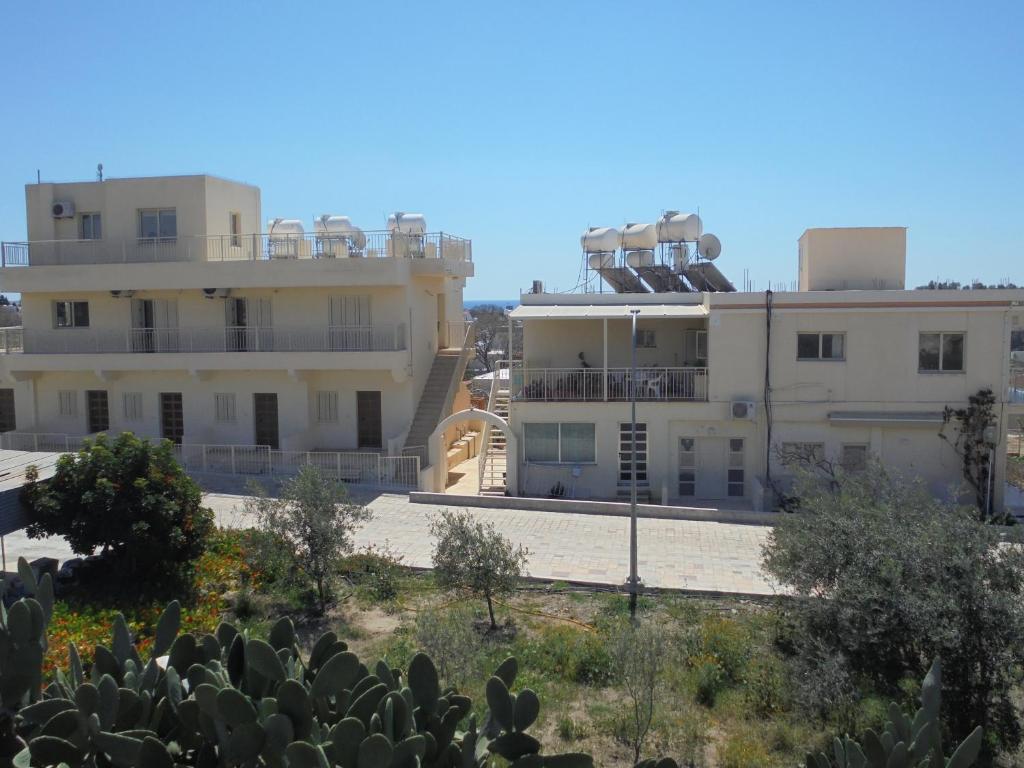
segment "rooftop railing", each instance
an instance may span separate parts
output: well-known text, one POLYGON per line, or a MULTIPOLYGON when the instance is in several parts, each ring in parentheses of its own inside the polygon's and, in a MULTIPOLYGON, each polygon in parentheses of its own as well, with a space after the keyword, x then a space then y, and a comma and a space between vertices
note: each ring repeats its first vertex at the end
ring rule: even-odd
POLYGON ((449 261, 472 261, 472 245, 470 240, 441 232, 421 235, 408 235, 386 231, 365 232, 358 240, 349 236, 317 234, 259 234, 194 237, 24 241, 0 243, 0 267, 99 264, 184 262, 265 261, 288 259, 404 258, 413 259, 441 259, 449 261))
POLYGON ((636 401, 706 401, 708 393, 708 370, 701 367, 638 367, 635 378, 631 368, 531 368, 513 367, 510 372, 510 388, 512 399, 520 401, 586 402, 609 401, 631 401, 635 389, 636 401))
MULTIPOLYGON (((31 354, 159 353, 292 352, 399 351, 406 349, 406 324, 400 323, 351 326, 302 327, 262 327, 240 326, 168 328, 22 330, 19 338, 10 337, 9 351, 31 354)), ((8 335, 15 329, 6 329, 8 335)))

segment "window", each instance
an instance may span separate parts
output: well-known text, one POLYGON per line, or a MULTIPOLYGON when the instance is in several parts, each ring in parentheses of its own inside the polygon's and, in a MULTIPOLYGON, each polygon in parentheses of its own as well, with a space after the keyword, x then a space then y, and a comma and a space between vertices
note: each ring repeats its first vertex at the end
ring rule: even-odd
POLYGON ((161 436, 179 445, 183 442, 184 433, 183 424, 183 403, 182 392, 160 393, 160 406, 161 436))
POLYGON ((845 334, 839 333, 797 333, 797 360, 845 360, 845 334))
POLYGON ((745 493, 744 448, 744 440, 740 438, 730 438, 729 445, 727 492, 729 497, 743 497, 745 493))
POLYGON ((214 393, 215 419, 218 422, 236 422, 236 399, 234 393, 214 393))
POLYGON ((109 430, 109 404, 107 390, 88 390, 86 394, 87 408, 87 430, 90 434, 109 430))
POLYGON ((859 472, 865 470, 867 466, 868 445, 864 444, 844 444, 841 448, 841 454, 840 463, 844 470, 851 472, 859 472))
POLYGON ((694 438, 680 438, 679 449, 678 491, 680 496, 695 496, 696 468, 696 442, 694 438))
POLYGON ((238 248, 241 244, 241 217, 239 212, 230 212, 229 218, 230 245, 238 248))
POLYGON ((72 390, 62 390, 58 392, 58 415, 61 417, 73 417, 77 416, 77 393, 72 390))
POLYGON ((921 333, 919 337, 919 372, 964 372, 964 356, 965 334, 961 333, 921 333))
POLYGON ((124 420, 130 422, 141 421, 143 417, 142 410, 142 393, 136 392, 125 392, 123 395, 123 414, 124 420))
POLYGON ((336 423, 339 419, 339 400, 338 393, 334 391, 318 391, 315 398, 316 420, 319 423, 336 423))
POLYGON ((0 389, 0 432, 16 431, 15 405, 14 392, 12 388, 0 389))
POLYGON ((101 218, 101 213, 83 213, 81 216, 81 239, 86 240, 96 240, 101 239, 102 235, 101 218))
POLYGON ((176 216, 176 209, 146 210, 139 211, 139 238, 150 240, 173 240, 177 237, 176 216))
POLYGON ((89 306, 87 301, 72 301, 63 300, 53 302, 54 328, 89 327, 89 306))
POLYGON ((650 329, 637 329, 637 348, 657 348, 655 331, 650 329))
POLYGON ((591 423, 525 423, 524 428, 525 461, 530 462, 561 463, 569 464, 594 463, 596 455, 595 442, 595 426, 591 423))

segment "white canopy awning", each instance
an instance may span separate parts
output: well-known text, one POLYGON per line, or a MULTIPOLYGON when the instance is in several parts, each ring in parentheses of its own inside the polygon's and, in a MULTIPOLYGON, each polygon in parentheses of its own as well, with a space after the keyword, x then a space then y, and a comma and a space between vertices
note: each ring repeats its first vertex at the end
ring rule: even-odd
POLYGON ((511 311, 510 316, 515 319, 629 319, 631 310, 639 310, 638 318, 643 319, 666 318, 696 318, 708 316, 708 309, 703 304, 640 304, 638 305, 521 305, 511 311))

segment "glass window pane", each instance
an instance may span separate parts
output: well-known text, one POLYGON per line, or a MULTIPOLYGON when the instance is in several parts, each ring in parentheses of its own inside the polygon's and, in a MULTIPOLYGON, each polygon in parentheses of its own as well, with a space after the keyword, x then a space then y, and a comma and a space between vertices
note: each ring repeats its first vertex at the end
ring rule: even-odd
POLYGON ((159 216, 159 236, 162 238, 176 238, 176 210, 170 210, 160 211, 159 216))
POLYGON ((728 483, 742 483, 744 479, 744 470, 740 469, 728 469, 728 483))
POLYGON ((846 471, 860 471, 866 468, 867 456, 867 446, 863 445, 842 445, 841 464, 846 471))
POLYGON ((561 462, 566 463, 579 463, 584 462, 589 463, 595 461, 595 424, 581 423, 563 423, 561 427, 561 462))
POLYGON ((921 333, 919 341, 919 369, 925 371, 935 371, 939 370, 939 362, 940 334, 934 333, 921 333))
POLYGON ((844 355, 844 338, 843 334, 822 334, 822 359, 843 359, 844 355))
POLYGON ((947 371, 962 371, 964 368, 963 352, 964 348, 964 338, 963 334, 943 334, 942 339, 942 370, 947 371))
POLYGON ((102 235, 101 228, 101 214, 94 214, 91 216, 92 228, 92 239, 101 239, 102 235))
POLYGON ((798 335, 798 349, 797 353, 798 359, 818 359, 819 355, 819 334, 808 334, 802 333, 798 335))
POLYGON ((524 423, 525 460, 529 462, 558 462, 558 424, 534 423, 524 423))
POLYGON ((743 451, 743 444, 744 442, 742 438, 731 438, 730 441, 730 451, 735 453, 743 451))
POLYGON ((70 325, 69 318, 69 306, 68 302, 55 302, 55 323, 57 327, 66 327, 70 325))
POLYGON ((157 213, 152 211, 144 211, 140 213, 140 238, 155 238, 159 235, 158 218, 157 213))
POLYGON ((695 442, 695 438, 680 438, 680 450, 686 452, 691 452, 694 450, 695 442))
POLYGON ((73 321, 74 326, 79 327, 85 327, 89 326, 89 307, 87 302, 74 302, 73 305, 74 316, 73 321))

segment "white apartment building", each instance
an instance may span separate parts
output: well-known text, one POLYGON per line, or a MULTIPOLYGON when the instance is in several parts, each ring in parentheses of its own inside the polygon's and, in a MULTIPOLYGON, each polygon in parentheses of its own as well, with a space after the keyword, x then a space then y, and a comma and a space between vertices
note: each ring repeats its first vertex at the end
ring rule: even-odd
POLYGON ((293 452, 366 451, 389 455, 416 454, 450 402, 449 391, 460 381, 465 362, 462 294, 473 269, 470 241, 444 233, 427 231, 422 215, 396 213, 380 231, 362 231, 342 216, 323 217, 305 227, 297 220, 272 219, 264 231, 259 188, 204 175, 26 185, 27 242, 3 242, 0 290, 22 294, 23 329, 5 330, 0 358, 0 432, 76 435, 129 430, 147 438, 163 437, 185 445, 255 445, 293 452))
POLYGON ((992 508, 1002 510, 1007 420, 1024 414, 1024 398, 1010 386, 1010 338, 1024 329, 1024 290, 905 290, 905 230, 901 228, 808 229, 799 240, 799 290, 784 292, 736 292, 721 271, 680 240, 674 245, 676 260, 654 258, 654 240, 644 250, 617 252, 594 242, 607 234, 595 229, 583 237, 589 267, 606 280, 605 293, 525 294, 511 316, 522 324, 522 355, 511 361, 507 384, 495 384, 490 404, 508 412, 509 457, 492 450, 485 456, 482 488, 523 495, 627 500, 634 470, 642 500, 685 506, 721 506, 759 510, 770 504, 765 479, 792 476, 781 456, 799 452, 854 468, 863 465, 868 454, 909 477, 921 477, 936 494, 947 494, 961 479, 962 461, 939 435, 944 407, 965 407, 969 396, 986 387, 997 397, 992 508), (637 456, 631 461, 631 393, 637 398, 637 456), (637 319, 637 373, 632 372, 631 324, 634 311, 637 319), (700 284, 725 290, 692 290, 700 284))

